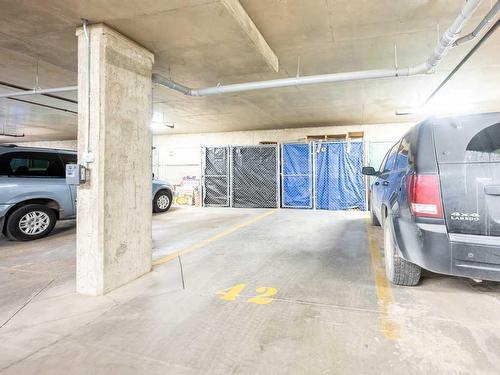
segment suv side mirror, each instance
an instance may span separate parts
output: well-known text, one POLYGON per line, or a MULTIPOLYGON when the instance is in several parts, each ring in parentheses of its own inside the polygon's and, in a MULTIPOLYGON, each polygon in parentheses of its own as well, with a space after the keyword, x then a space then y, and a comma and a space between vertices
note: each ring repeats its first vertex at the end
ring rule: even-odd
POLYGON ((372 176, 376 176, 378 175, 378 171, 377 171, 372 167, 363 167, 362 169, 362 173, 363 175, 372 176))

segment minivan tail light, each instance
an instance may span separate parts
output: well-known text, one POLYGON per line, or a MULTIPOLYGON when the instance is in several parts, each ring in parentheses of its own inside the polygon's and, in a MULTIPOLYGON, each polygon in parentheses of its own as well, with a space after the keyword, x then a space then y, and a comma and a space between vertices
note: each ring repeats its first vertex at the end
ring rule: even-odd
POLYGON ((444 218, 443 211, 443 207, 441 198, 439 176, 437 175, 417 175, 413 174, 408 181, 408 198, 410 209, 413 215, 417 217, 444 218))

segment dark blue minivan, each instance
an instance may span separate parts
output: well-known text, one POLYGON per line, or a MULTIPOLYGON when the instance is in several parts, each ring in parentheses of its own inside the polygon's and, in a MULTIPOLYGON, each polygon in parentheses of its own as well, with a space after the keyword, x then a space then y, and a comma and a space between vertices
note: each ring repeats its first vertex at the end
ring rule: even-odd
POLYGON ((500 112, 458 117, 430 118, 416 125, 409 131, 389 150, 378 171, 371 167, 363 167, 363 174, 375 177, 371 190, 371 211, 372 224, 384 226, 384 247, 386 275, 391 282, 398 285, 417 285, 420 279, 422 268, 433 272, 484 280, 500 281, 500 112))

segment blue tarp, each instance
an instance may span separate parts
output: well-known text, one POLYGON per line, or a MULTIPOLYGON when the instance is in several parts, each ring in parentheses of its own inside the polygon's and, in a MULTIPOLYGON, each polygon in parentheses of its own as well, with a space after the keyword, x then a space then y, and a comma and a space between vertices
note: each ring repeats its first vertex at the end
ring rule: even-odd
POLYGON ((363 164, 363 142, 333 142, 331 143, 315 143, 316 163, 316 208, 327 210, 344 210, 352 208, 356 208, 365 209, 365 188, 361 171, 363 164))
POLYGON ((283 207, 308 208, 312 208, 311 165, 311 144, 284 144, 282 157, 283 167, 283 207))

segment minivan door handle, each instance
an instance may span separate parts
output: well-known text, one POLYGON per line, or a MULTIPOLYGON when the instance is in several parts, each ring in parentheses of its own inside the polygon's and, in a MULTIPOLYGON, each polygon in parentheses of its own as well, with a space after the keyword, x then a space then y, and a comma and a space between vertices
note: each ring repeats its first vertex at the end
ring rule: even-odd
POLYGON ((383 186, 388 186, 389 184, 389 182, 387 181, 385 181, 383 182, 382 183, 383 186))
POLYGON ((486 195, 500 195, 500 185, 488 185, 490 186, 485 186, 484 190, 486 195))

